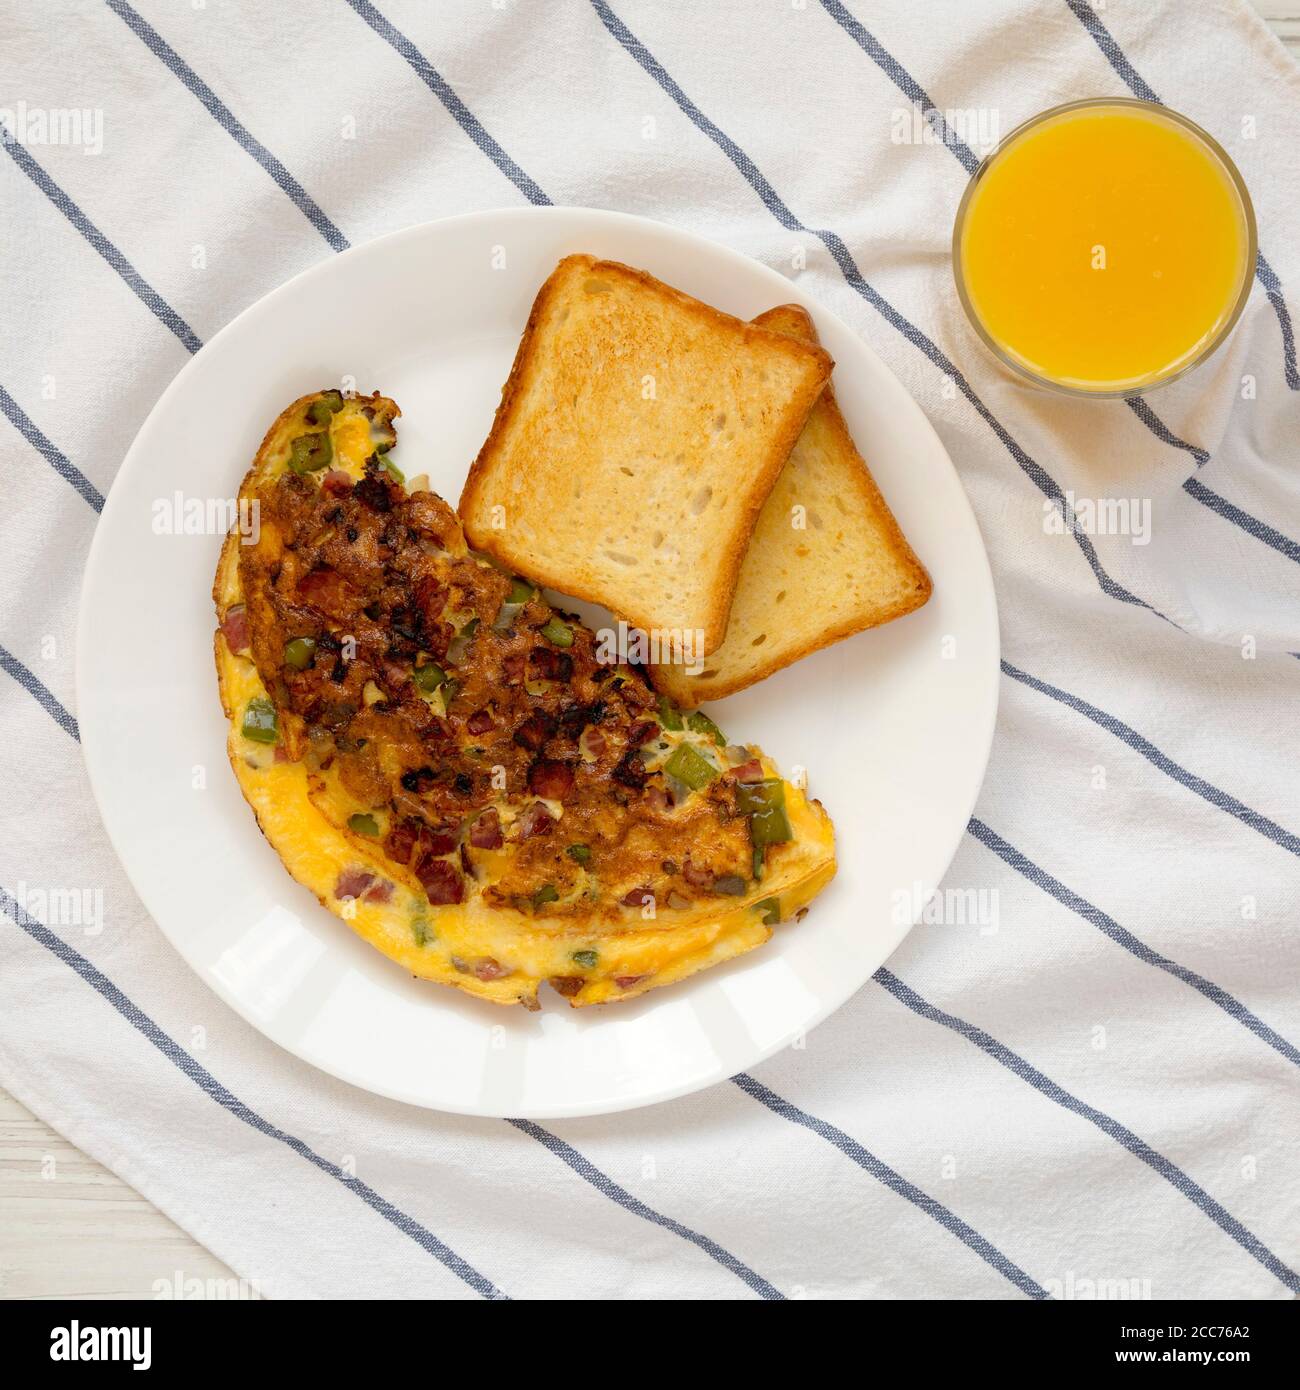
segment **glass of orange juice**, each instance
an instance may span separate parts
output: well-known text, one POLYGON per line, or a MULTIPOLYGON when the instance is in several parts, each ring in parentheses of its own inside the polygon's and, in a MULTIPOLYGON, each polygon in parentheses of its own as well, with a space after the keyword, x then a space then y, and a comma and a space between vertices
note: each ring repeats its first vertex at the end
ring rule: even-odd
POLYGON ((1105 98, 1073 102, 1044 112, 1013 130, 973 174, 959 207, 953 234, 953 263, 959 297, 972 324, 987 346, 1015 372, 1041 386, 1077 395, 1108 397, 1135 395, 1178 378, 1213 353, 1231 331, 1248 298, 1256 259, 1256 226, 1249 194, 1235 165, 1216 141, 1187 118, 1147 101, 1105 98))

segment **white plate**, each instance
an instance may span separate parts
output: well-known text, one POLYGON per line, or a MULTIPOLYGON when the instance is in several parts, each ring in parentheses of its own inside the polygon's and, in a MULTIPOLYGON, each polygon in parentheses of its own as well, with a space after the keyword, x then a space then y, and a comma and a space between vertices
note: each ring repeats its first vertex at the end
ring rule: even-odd
POLYGON ((110 837, 139 895, 177 951, 222 998, 265 1035, 315 1066, 366 1089, 426 1107, 477 1115, 555 1117, 617 1111, 689 1093, 750 1067, 810 1029, 857 990, 908 931, 913 890, 937 885, 959 843, 982 778, 994 727, 998 678, 997 617, 989 568, 974 517, 941 442, 899 382, 853 331, 779 274, 719 245, 641 218, 588 210, 531 208, 469 215, 409 229, 346 252, 301 275, 238 316, 178 374, 143 425, 115 480, 90 550, 78 630, 78 712, 92 784, 110 837), (743 318, 792 299, 808 307, 835 362, 836 395, 877 480, 934 579, 934 598, 918 614, 822 651, 712 709, 732 737, 760 742, 787 770, 801 764, 836 825, 840 873, 802 924, 783 926, 763 949, 631 1003, 574 1012, 549 992, 541 1014, 506 1010, 412 978, 354 935, 291 879, 261 835, 227 765, 212 654, 212 582, 221 535, 158 535, 156 509, 175 499, 231 497, 268 425, 290 399, 340 381, 393 396, 403 409, 398 461, 454 503, 488 426, 536 289, 561 255, 581 250, 626 261, 743 318))

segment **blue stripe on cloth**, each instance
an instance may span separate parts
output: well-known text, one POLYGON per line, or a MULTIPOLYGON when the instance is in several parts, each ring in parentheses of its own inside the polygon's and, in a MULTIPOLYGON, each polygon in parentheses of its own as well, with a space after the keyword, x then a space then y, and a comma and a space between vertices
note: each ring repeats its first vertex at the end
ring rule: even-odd
MULTIPOLYGON (((865 280, 843 240, 834 232, 805 226, 780 198, 751 158, 689 99, 678 84, 604 0, 590 0, 608 31, 640 66, 653 78, 703 134, 707 135, 732 162, 779 223, 787 229, 818 237, 830 252, 848 284, 955 384, 1037 488, 1064 509, 1066 498, 1058 485, 1020 446, 986 406, 957 367, 933 341, 895 309, 865 280)), ((1163 614, 1113 579, 1101 564, 1090 538, 1076 527, 1071 532, 1104 594, 1146 610, 1177 627, 1163 614)))
MULTIPOLYGON (((979 164, 978 158, 966 143, 953 131, 924 88, 838 0, 821 0, 822 5, 907 97, 920 107, 930 124, 968 173, 973 173, 979 164)), ((1199 468, 1210 459, 1209 452, 1178 437, 1157 415, 1144 398, 1130 398, 1126 403, 1140 421, 1165 444, 1190 453, 1199 468)), ((1239 509, 1225 510, 1208 501, 1214 494, 1185 487, 1189 496, 1214 510, 1261 540, 1280 534, 1239 509)), ((1289 333, 1289 319, 1285 326, 1289 333)))
POLYGON ((506 1121, 541 1144, 593 1187, 629 1212, 680 1237, 698 1247, 763 1298, 769 1300, 785 1300, 785 1295, 712 1239, 653 1209, 618 1184, 595 1166, 588 1158, 551 1132, 526 1119, 513 1118, 506 1121))
POLYGON ((105 499, 92 482, 54 445, 17 404, 5 388, 0 384, 0 409, 23 436, 72 487, 98 512, 102 511, 105 499))
POLYGON ((1172 432, 1142 397, 1131 397, 1125 402, 1138 419, 1158 438, 1166 445, 1191 453, 1199 469, 1211 458, 1209 452, 1203 448, 1184 441, 1172 432))
POLYGON ((270 176, 291 199, 335 251, 347 250, 349 241, 280 161, 254 137, 212 90, 146 20, 126 0, 105 0, 108 6, 179 79, 222 127, 270 176))
POLYGON ((170 329, 191 353, 196 353, 202 345, 201 341, 175 310, 146 282, 111 241, 93 225, 81 210, 16 139, 0 138, 0 143, 22 170, 166 327, 170 329))
POLYGON ((1297 355, 1295 335, 1288 307, 1285 301, 1280 280, 1261 252, 1257 252, 1256 277, 1263 287, 1267 297, 1278 319, 1283 341, 1284 361, 1288 385, 1294 390, 1300 390, 1300 372, 1297 368, 1297 355))
POLYGON ((304 1142, 274 1125, 242 1102, 131 1001, 105 974, 31 915, 1 886, 0 907, 24 932, 71 968, 166 1058, 212 1100, 260 1134, 283 1145, 338 1182, 486 1299, 507 1302, 509 1297, 419 1222, 391 1203, 366 1184, 318 1154, 304 1142))
POLYGON ((74 717, 33 673, 6 649, 0 645, 0 667, 35 698, 57 724, 76 741, 80 742, 79 727, 74 717))
MULTIPOLYGON (((1137 71, 1103 23, 1089 0, 1065 0, 1067 6, 1093 39, 1114 70, 1138 99, 1158 104, 1165 104, 1137 71)), ((1289 389, 1300 390, 1300 370, 1297 366, 1295 335, 1288 308, 1285 302, 1280 281, 1262 253, 1257 251, 1255 274, 1277 316, 1282 337, 1284 370, 1289 389)))
POLYGON ((1053 1102, 1088 1121, 1150 1167, 1205 1214, 1293 1293, 1300 1293, 1300 1278, 1250 1231, 1186 1173, 1117 1120, 1074 1096, 982 1029, 931 1005, 882 965, 872 978, 917 1015, 954 1030, 1053 1102))
MULTIPOLYGON (((1291 560, 1300 562, 1300 546, 1266 523, 1231 503, 1207 487, 1195 476, 1183 482, 1183 491, 1191 498, 1264 543, 1271 546, 1291 560)), ((1211 458, 1210 453, 1202 447, 1191 444, 1174 435, 1140 396, 1126 402, 1140 421, 1164 443, 1190 453, 1199 469, 1211 458)))
POLYGON ((1089 0, 1065 0, 1076 17, 1092 37, 1112 67, 1130 89, 1135 96, 1142 100, 1158 103, 1160 99, 1131 64, 1113 37, 1101 21, 1089 0))
POLYGON ((745 1072, 730 1078, 737 1086, 776 1114, 811 1131, 832 1145, 887 1187, 914 1204, 959 1239, 1024 1293, 1035 1299, 1045 1299, 1051 1297, 1045 1289, 954 1213, 893 1170, 841 1129, 798 1108, 745 1072))
POLYGON ((1266 523, 1247 513, 1204 485, 1198 477, 1190 477, 1183 483, 1183 490, 1192 497, 1294 562, 1300 562, 1300 545, 1266 523))
POLYGON ((969 173, 974 174, 981 160, 963 139, 951 127, 923 87, 838 0, 821 0, 822 6, 909 99, 920 107, 930 126, 969 173))
POLYGON ((1274 821, 1253 810, 1236 798, 1179 765, 1135 730, 1118 719, 1084 700, 1018 669, 1003 659, 1000 666, 1006 675, 1076 711, 1118 738, 1164 773, 1217 808, 1226 812, 1292 854, 1300 857, 1300 838, 1274 821))
POLYGON ((474 143, 532 204, 550 206, 551 200, 542 190, 514 161, 491 135, 458 95, 415 45, 367 0, 346 0, 352 9, 382 38, 401 55, 474 143))
POLYGON ((1221 987, 1154 950, 1104 912, 1068 888, 1012 846, 983 822, 972 817, 968 825, 968 831, 1019 873, 1077 915, 1095 926, 1113 941, 1147 964, 1165 971, 1196 990, 1293 1064, 1300 1066, 1300 1050, 1263 1021, 1243 1004, 1221 987))

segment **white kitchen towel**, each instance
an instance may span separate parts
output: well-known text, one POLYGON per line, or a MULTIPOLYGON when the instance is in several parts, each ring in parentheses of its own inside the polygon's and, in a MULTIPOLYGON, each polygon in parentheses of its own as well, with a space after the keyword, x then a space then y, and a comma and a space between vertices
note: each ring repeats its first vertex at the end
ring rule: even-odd
POLYGON ((80 1, 8 7, 0 21, 2 284, 0 634, 4 832, 0 845, 0 1082, 272 1297, 1293 1297, 1300 1288, 1300 384, 1300 72, 1241 0, 1096 7, 1083 0, 554 0, 80 1), (859 330, 922 404, 944 439, 980 519, 997 585, 1006 661, 988 781, 946 886, 995 893, 996 923, 918 926, 883 970, 801 1047, 695 1097, 611 1118, 539 1124, 444 1117, 372 1097, 296 1062, 227 1010, 181 962, 131 893, 92 806, 74 722, 73 635, 84 556, 117 465, 160 391, 203 342, 262 293, 337 250, 418 220, 524 202, 616 207, 706 234, 781 270, 859 330), (1040 109, 1075 97, 1132 94, 1169 103, 1212 131, 1243 170, 1258 213, 1261 258, 1244 320, 1211 365, 1143 402, 1078 402, 1037 395, 997 374, 964 321, 951 284, 949 231, 967 176, 989 141, 1040 109), (1052 526, 1066 501, 1127 503, 1127 526, 1052 526))

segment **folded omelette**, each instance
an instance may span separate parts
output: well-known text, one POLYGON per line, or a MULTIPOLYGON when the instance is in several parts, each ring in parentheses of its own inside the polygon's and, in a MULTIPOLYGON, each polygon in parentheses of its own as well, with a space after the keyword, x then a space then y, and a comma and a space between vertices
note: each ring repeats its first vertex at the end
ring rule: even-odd
POLYGON ((264 834, 291 875, 368 942, 417 976, 453 985, 493 1002, 536 1008, 543 980, 575 1006, 627 999, 748 951, 767 940, 778 923, 799 915, 835 872, 833 833, 828 816, 756 748, 729 743, 707 714, 681 711, 651 688, 640 668, 607 660, 594 632, 550 604, 536 586, 468 549, 459 519, 443 500, 418 483, 408 488, 392 460, 398 407, 388 398, 323 390, 293 402, 272 425, 240 489, 240 504, 256 524, 226 538, 217 572, 215 653, 231 766, 264 834))

